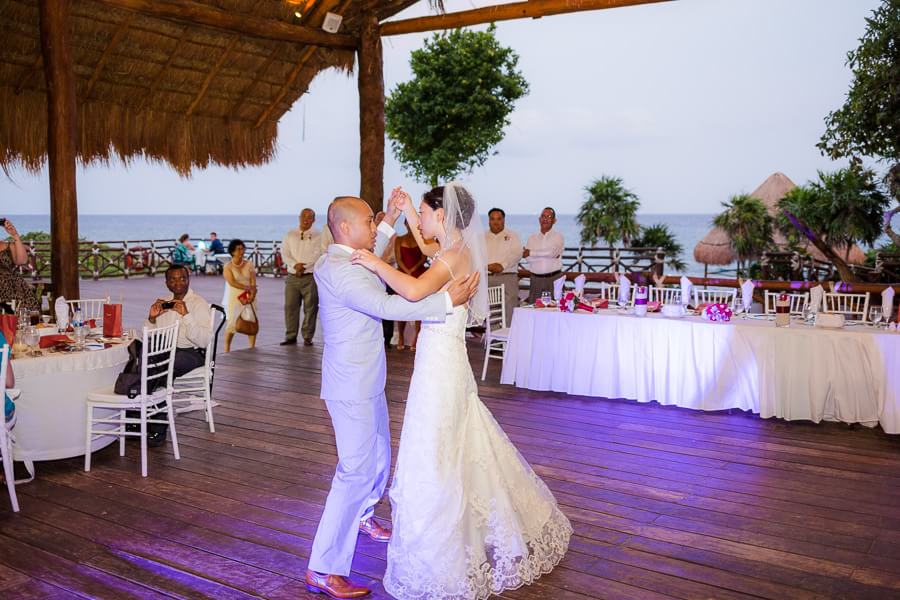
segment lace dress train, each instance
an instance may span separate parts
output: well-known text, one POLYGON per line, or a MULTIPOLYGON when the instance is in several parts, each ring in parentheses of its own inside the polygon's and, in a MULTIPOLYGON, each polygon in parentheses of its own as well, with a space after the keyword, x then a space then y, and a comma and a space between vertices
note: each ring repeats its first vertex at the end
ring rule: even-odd
POLYGON ((464 343, 466 309, 459 306, 444 324, 423 323, 406 408, 395 474, 391 490, 393 533, 388 549, 388 561, 383 583, 387 591, 400 600, 475 600, 525 585, 554 568, 566 553, 573 529, 547 487, 523 458, 479 398, 464 343))

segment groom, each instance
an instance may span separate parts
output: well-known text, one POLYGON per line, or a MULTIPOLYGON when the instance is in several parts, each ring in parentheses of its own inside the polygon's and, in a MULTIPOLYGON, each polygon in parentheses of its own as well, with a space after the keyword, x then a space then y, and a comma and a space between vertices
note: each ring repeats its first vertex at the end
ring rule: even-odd
POLYGON ((319 293, 319 314, 324 334, 321 396, 325 401, 333 423, 338 455, 338 463, 312 548, 306 579, 308 590, 338 598, 360 598, 371 591, 348 580, 358 532, 362 532, 377 542, 389 542, 391 531, 374 520, 374 507, 383 495, 389 479, 390 459, 390 434, 385 392, 385 358, 382 319, 409 321, 443 321, 455 306, 463 304, 474 295, 478 282, 477 272, 463 281, 453 283, 446 292, 438 293, 413 304, 396 295, 388 295, 380 279, 362 266, 352 265, 349 259, 354 250, 365 248, 380 256, 393 233, 393 226, 401 212, 392 201, 383 222, 376 228, 372 209, 357 197, 338 197, 329 205, 327 219, 334 241, 315 265, 314 275, 319 293))

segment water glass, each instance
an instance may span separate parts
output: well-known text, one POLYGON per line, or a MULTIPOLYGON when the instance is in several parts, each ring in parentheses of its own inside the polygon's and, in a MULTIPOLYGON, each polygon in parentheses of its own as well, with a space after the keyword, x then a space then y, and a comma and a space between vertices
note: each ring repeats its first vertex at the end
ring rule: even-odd
POLYGON ((869 315, 869 319, 875 328, 878 328, 883 316, 881 307, 870 307, 869 315))
POLYGON ((543 291, 541 295, 541 300, 542 304, 546 306, 550 304, 551 300, 552 297, 550 292, 548 291, 543 291))
POLYGON ((73 327, 74 338, 76 347, 78 349, 83 349, 87 335, 87 331, 85 326, 81 325, 78 325, 73 327))
POLYGON ((40 334, 38 329, 33 325, 29 325, 24 332, 24 343, 29 347, 29 356, 40 356, 41 354, 39 350, 40 334))

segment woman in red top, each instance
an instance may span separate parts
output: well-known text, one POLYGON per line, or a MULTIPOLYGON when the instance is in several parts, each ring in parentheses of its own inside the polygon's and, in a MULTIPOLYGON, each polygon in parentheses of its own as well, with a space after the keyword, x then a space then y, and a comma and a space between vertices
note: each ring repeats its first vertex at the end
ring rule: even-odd
MULTIPOLYGON (((427 268, 425 264, 427 258, 419 248, 415 238, 407 226, 406 234, 397 237, 394 246, 397 265, 401 271, 417 278, 423 274, 427 268)), ((421 322, 408 322, 396 321, 399 331, 399 337, 398 350, 404 350, 405 332, 410 324, 413 328, 410 338, 409 351, 415 351, 415 346, 421 322)))

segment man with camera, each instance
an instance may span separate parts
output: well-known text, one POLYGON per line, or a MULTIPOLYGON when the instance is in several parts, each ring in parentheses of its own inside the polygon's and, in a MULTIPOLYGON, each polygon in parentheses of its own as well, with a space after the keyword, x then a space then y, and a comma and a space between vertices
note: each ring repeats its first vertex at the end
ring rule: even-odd
MULTIPOLYGON (((211 308, 208 302, 190 288, 190 273, 185 265, 172 265, 165 273, 166 286, 171 293, 171 297, 157 299, 150 308, 148 316, 144 326, 151 329, 169 326, 180 320, 173 370, 175 379, 205 364, 206 348, 212 337, 211 308)), ((167 425, 152 424, 148 430, 148 445, 153 446, 161 445, 166 439, 167 425)))

